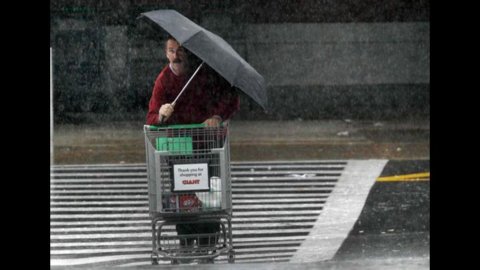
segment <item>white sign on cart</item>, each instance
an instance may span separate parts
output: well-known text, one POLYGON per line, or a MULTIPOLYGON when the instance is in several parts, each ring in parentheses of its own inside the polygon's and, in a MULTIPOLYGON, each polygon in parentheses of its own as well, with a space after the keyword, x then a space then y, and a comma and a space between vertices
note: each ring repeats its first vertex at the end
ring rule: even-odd
POLYGON ((204 190, 207 191, 209 190, 208 173, 208 163, 200 163, 198 164, 177 164, 173 166, 174 174, 174 191, 200 191, 204 190))

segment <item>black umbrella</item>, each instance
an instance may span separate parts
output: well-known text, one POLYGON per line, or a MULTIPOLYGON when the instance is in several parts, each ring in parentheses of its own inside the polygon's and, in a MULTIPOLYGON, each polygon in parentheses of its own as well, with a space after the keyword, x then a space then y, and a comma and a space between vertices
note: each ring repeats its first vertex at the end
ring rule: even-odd
POLYGON ((224 39, 200 26, 190 20, 181 14, 174 10, 155 10, 139 14, 140 18, 144 16, 158 25, 171 35, 184 47, 194 54, 222 76, 232 85, 240 89, 258 103, 265 111, 267 102, 267 98, 264 78, 239 55, 224 39))

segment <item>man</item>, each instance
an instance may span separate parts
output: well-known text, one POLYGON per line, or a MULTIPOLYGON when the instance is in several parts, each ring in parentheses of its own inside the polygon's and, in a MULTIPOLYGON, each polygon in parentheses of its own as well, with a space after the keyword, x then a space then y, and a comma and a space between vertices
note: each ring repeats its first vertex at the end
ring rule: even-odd
MULTIPOLYGON (((147 125, 203 123, 207 126, 214 127, 219 126, 221 122, 229 120, 239 108, 239 95, 227 81, 205 64, 201 68, 176 102, 175 107, 171 104, 176 98, 200 63, 198 58, 183 48, 171 35, 166 41, 165 52, 169 63, 160 73, 155 82, 146 119, 147 125)), ((215 233, 220 230, 220 222, 209 222, 205 223, 196 223, 176 224, 176 230, 179 235, 192 234, 206 234, 215 233)), ((212 239, 200 237, 198 245, 212 245, 212 239)), ((181 245, 193 245, 192 239, 181 239, 181 245)))
POLYGON ((165 50, 169 63, 160 73, 155 82, 152 95, 149 104, 149 109, 147 115, 147 124, 152 125, 161 124, 161 121, 166 124, 177 124, 204 123, 208 126, 217 126, 222 122, 232 117, 235 112, 239 109, 239 98, 236 92, 225 79, 220 76, 205 64, 192 80, 180 98, 176 102, 175 107, 171 104, 175 99, 189 79, 199 62, 197 58, 182 47, 179 44, 172 36, 167 39, 165 50))

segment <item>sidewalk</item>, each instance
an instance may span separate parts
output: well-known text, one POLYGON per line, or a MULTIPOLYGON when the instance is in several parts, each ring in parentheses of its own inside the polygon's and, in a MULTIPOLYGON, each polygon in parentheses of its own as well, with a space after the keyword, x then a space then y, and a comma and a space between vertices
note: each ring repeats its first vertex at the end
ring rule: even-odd
POLYGON ((254 159, 258 160, 307 159, 362 159, 375 158, 398 159, 429 159, 430 151, 430 126, 429 121, 392 122, 338 120, 334 121, 298 121, 276 122, 271 121, 243 122, 231 122, 231 146, 232 160, 249 160, 254 159))
MULTIPOLYGON (((230 131, 231 161, 261 160, 362 159, 376 158, 401 160, 416 159, 429 159, 430 153, 430 124, 428 120, 406 121, 359 121, 347 120, 317 121, 232 121, 230 131)), ((102 126, 86 125, 82 126, 64 125, 54 127, 54 164, 130 163, 145 163, 145 157, 143 123, 121 122, 102 126)))

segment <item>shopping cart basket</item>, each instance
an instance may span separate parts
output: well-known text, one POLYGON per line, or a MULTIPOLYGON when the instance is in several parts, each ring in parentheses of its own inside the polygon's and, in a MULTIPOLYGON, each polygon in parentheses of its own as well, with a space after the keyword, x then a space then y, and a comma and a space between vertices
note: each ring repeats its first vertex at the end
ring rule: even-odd
POLYGON ((152 223, 152 264, 157 264, 160 257, 168 259, 173 263, 196 260, 212 262, 216 257, 227 254, 229 263, 233 263, 235 258, 232 242, 232 232, 231 221, 232 213, 228 125, 223 125, 219 127, 207 127, 201 124, 157 126, 144 125, 148 181, 149 211, 152 223), (194 233, 180 234, 174 229, 178 226, 190 226, 194 228, 200 228, 206 224, 217 224, 220 230, 194 233))

